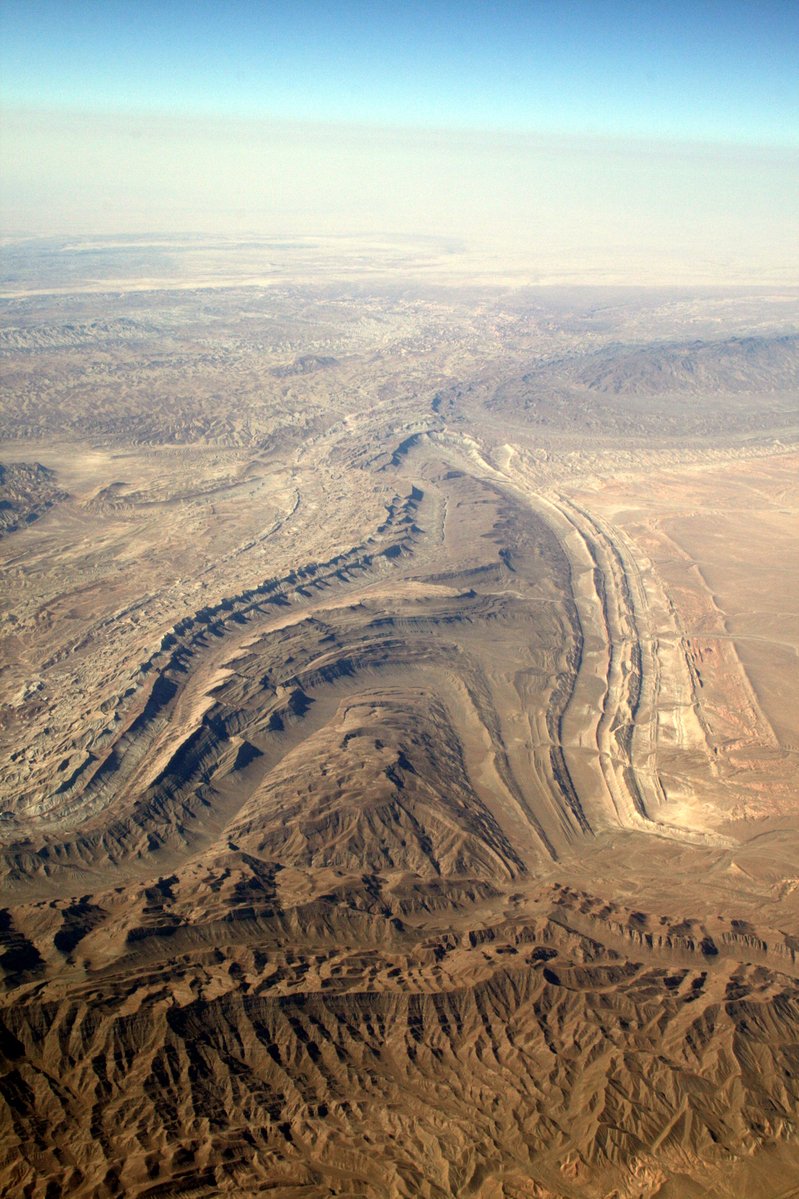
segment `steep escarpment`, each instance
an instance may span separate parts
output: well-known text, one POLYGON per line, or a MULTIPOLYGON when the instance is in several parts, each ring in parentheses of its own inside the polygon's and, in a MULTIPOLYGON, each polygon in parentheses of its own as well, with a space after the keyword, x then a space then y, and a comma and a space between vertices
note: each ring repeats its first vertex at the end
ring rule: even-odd
POLYGON ((0 615, 0 1192, 36 1199, 162 1199, 268 1195, 276 1199, 789 1199, 799 1170, 799 890, 796 821, 796 346, 787 291, 765 296, 410 286, 393 256, 390 281, 316 276, 318 248, 304 243, 297 280, 110 293, 59 292, 12 302, 13 326, 0 341, 10 398, 0 402, 5 509, 8 606, 0 615))
POLYGON ((323 759, 340 743, 354 750, 347 720, 361 699, 375 713, 373 742, 343 797, 338 815, 325 794, 325 821, 347 827, 355 811, 366 824, 354 837, 348 854, 390 855, 366 825, 373 818, 390 826, 389 812, 429 861, 428 832, 414 831, 402 803, 411 794, 422 805, 423 777, 433 781, 425 821, 451 821, 438 832, 456 859, 463 819, 488 822, 466 856, 490 859, 502 838, 504 862, 556 856, 559 842, 585 833, 587 826, 565 775, 551 770, 558 743, 558 712, 568 701, 576 668, 574 619, 564 587, 567 566, 549 530, 487 483, 443 475, 426 490, 415 485, 389 509, 386 519, 362 547, 219 602, 178 623, 138 671, 137 684, 94 738, 84 742, 83 759, 49 796, 34 801, 31 792, 5 822, 5 860, 11 881, 84 870, 94 876, 103 863, 165 861, 208 842, 246 805, 257 809, 270 795, 296 823, 315 827, 321 817, 309 817, 309 797, 291 793, 293 771, 311 754, 324 778, 339 773, 323 759), (399 742, 394 762, 383 758, 380 723, 400 711, 408 737, 425 728, 424 770, 403 767, 411 740, 399 742), (359 798, 370 794, 373 775, 381 779, 386 803, 359 808, 359 798), (35 810, 46 838, 13 837, 35 810), (536 721, 535 743, 529 747, 510 729, 520 721, 536 721), (465 552, 460 546, 458 520, 466 520, 479 537, 465 552))

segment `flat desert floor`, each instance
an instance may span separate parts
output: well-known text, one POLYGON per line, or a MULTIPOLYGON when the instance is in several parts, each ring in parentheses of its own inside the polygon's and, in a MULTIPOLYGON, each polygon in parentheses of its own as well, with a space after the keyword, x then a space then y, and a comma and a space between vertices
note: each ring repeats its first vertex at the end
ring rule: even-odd
POLYGON ((786 288, 647 289, 549 284, 464 260, 444 243, 86 241, 15 243, 1 288, 0 540, 4 585, 0 711, 0 968, 0 1188, 28 1199, 268 1195, 275 1199, 684 1199, 786 1199, 799 1193, 799 290, 786 288))

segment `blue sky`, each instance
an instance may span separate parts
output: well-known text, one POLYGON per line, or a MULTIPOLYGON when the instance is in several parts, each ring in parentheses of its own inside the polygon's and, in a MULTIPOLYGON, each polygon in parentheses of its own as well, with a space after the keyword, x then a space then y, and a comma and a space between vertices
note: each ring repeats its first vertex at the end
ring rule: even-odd
POLYGON ((258 3, 253 0, 129 0, 2 0, 0 11, 2 97, 7 105, 104 112, 136 111, 412 126, 670 138, 770 145, 799 145, 799 2, 722 0, 611 2, 604 0, 431 0, 427 1, 300 0, 258 3))
POLYGON ((0 0, 0 180, 0 234, 170 233, 446 236, 511 264, 530 263, 533 278, 564 271, 571 278, 758 280, 799 279, 799 2, 603 0, 404 0, 299 0, 258 3, 254 0, 0 0))

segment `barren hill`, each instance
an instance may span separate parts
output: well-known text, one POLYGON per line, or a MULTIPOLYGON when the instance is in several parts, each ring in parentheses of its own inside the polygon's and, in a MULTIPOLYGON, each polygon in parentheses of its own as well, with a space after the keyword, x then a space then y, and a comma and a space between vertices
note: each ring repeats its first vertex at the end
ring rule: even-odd
POLYGON ((331 278, 303 281, 291 285, 133 290, 102 297, 85 289, 14 299, 5 351, 3 483, 20 518, 2 545, 8 604, 2 616, 0 1008, 0 1186, 30 1199, 253 1195, 387 1199, 680 1199, 689 1196, 789 1199, 799 1170, 799 889, 796 820, 798 746, 797 351, 786 295, 577 294, 331 278))

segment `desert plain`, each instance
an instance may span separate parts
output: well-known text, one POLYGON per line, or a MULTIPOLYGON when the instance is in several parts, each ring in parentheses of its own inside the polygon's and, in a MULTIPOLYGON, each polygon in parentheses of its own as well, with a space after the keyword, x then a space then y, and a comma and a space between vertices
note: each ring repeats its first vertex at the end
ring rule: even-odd
POLYGON ((4 249, 0 474, 2 690, 0 701, 1 1189, 27 1199, 268 1195, 274 1199, 679 1199, 799 1196, 799 290, 786 285, 651 287, 521 277, 505 264, 463 262, 458 246, 436 241, 125 239, 11 241, 4 249))

